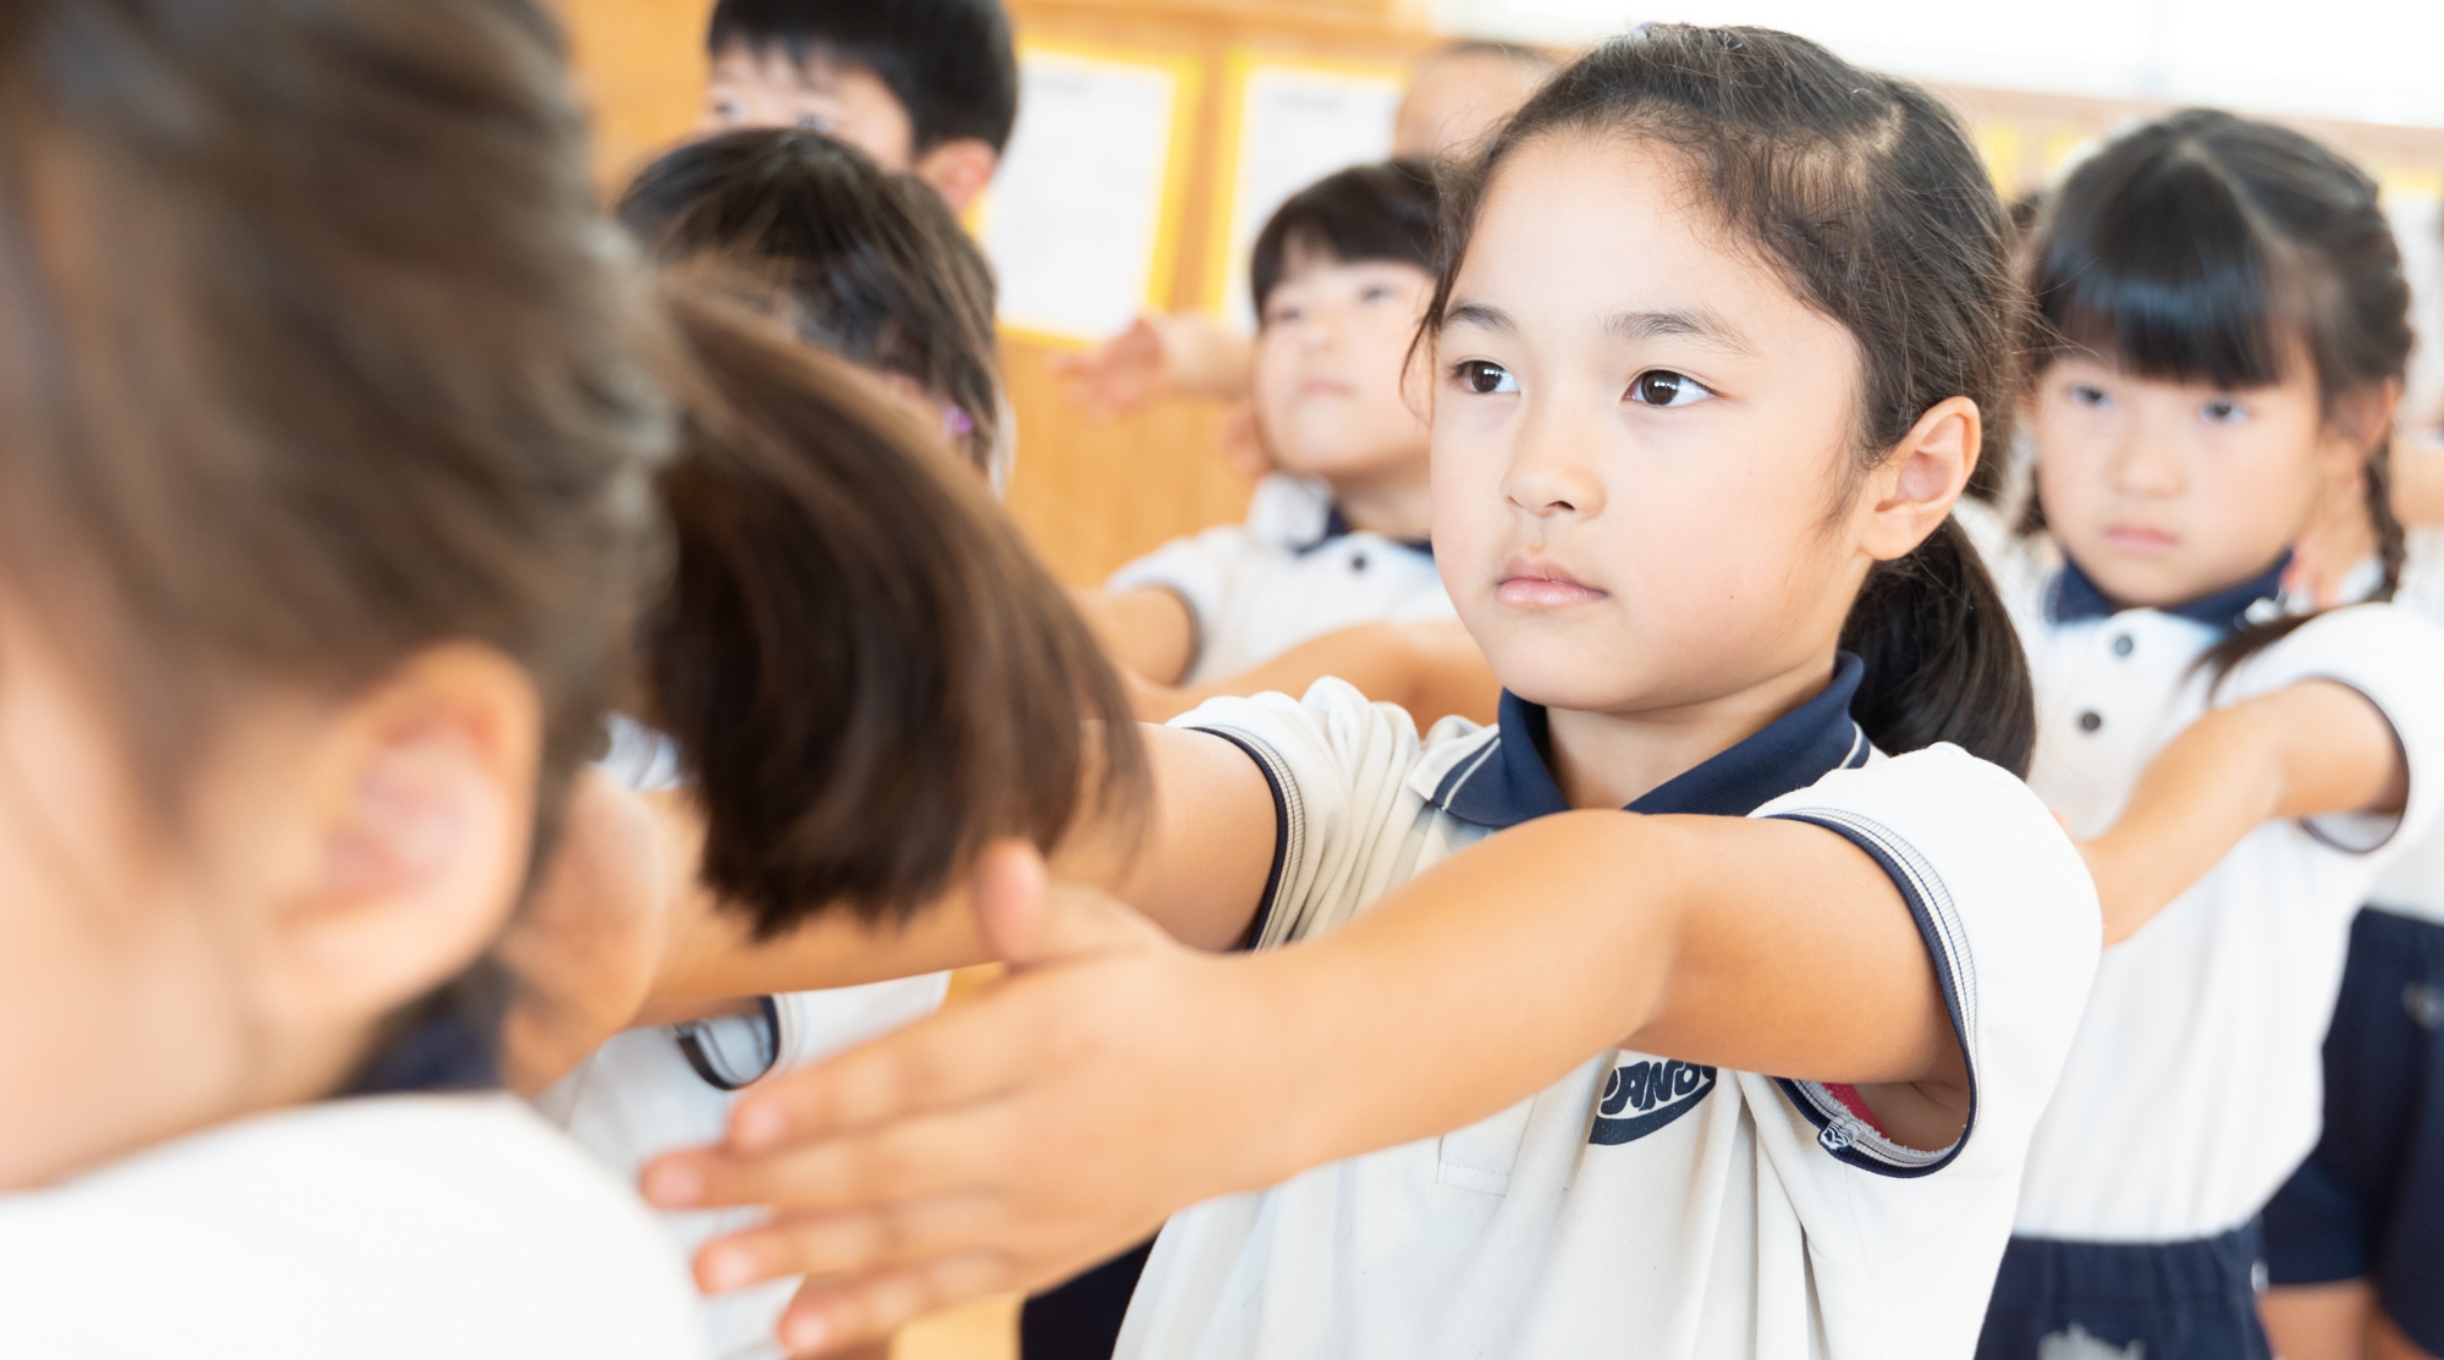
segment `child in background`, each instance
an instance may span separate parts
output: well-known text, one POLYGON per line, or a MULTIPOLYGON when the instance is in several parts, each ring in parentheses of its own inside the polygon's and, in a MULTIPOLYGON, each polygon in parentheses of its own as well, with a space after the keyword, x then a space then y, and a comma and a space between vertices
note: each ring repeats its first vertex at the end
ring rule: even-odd
MULTIPOLYGON (((1081 836, 1061 852, 1063 875, 1108 884, 1170 931, 1077 893, 1042 902, 1023 856, 997 861, 968 919, 1023 969, 1006 987, 743 1100, 727 1147, 665 1160, 645 1184, 665 1204, 783 1203, 778 1223, 706 1249, 704 1276, 822 1271, 783 1325, 793 1345, 844 1343, 960 1295, 1052 1279, 1205 1198, 1166 1227, 1131 1309, 1121 1355, 1551 1356, 1961 1357, 1973 1346, 2027 1143, 2078 1021, 2100 934, 2089 878, 2061 828, 2013 774, 2032 741, 2027 677, 2000 601, 1949 511, 1975 463, 2006 438, 2014 309, 2002 208, 1959 122, 1928 94, 1773 31, 1652 26, 1560 74, 1496 141, 1453 215, 1463 232, 1432 301, 1434 536, 1455 603, 1507 685, 1498 729, 1446 721, 1421 739, 1406 716, 1328 681, 1296 699, 1219 700, 1148 737, 1158 783, 1151 834, 1128 855, 1081 836)), ((697 985, 823 963, 821 941, 711 941, 686 930, 697 985)), ((950 947, 964 912, 912 920, 910 940, 950 947)))
POLYGON ((882 172, 866 155, 822 133, 790 128, 757 128, 721 134, 680 147, 648 166, 629 187, 616 210, 620 221, 664 264, 729 263, 780 289, 798 335, 868 371, 925 426, 985 471, 997 491, 1006 488, 1015 452, 1015 430, 996 370, 994 344, 995 281, 989 264, 940 199, 912 177, 882 172))
MULTIPOLYGON (((2335 1013, 2323 1045, 2323 1119, 2318 1145, 2265 1209, 2265 1255, 2270 1286, 2259 1301, 2273 1348, 2288 1360, 2423 1360, 2444 1353, 2444 1234, 2444 862, 2444 836, 2432 831, 2381 875, 2354 921, 2335 1013)), ((2444 530, 2419 525, 2438 516, 2431 487, 2405 487, 2415 468, 2428 475, 2444 452, 2430 418, 2402 421, 2393 446, 2392 504, 2407 528, 2397 602, 2444 624, 2444 530)), ((2349 501, 2358 513, 2316 537, 2300 575, 2322 602, 2357 599, 2382 579, 2382 553, 2361 491, 2349 501)))
MULTIPOLYGON (((1162 393, 1240 401, 1248 395, 1254 362, 1252 342, 1206 312, 1145 315, 1086 355, 1054 357, 1054 370, 1070 377, 1069 398, 1106 419, 1134 409, 1162 393)), ((1417 60, 1395 117, 1389 155, 1393 160, 1460 161, 1472 156, 1555 70, 1555 63, 1541 52, 1512 44, 1473 40, 1450 43, 1417 60)), ((1269 478, 1259 486, 1255 515, 1261 519, 1269 503, 1279 499, 1292 514, 1303 501, 1300 484, 1269 478)), ((1263 447, 1250 438, 1240 449, 1252 477, 1273 471, 1263 447)))
POLYGON ((2060 1087, 2035 1136, 2015 1227, 1978 1354, 1986 1360, 2131 1353, 2158 1360, 2267 1356, 2255 1300, 2259 1212, 2318 1138, 2317 1051, 2342 975, 2348 920, 2387 861, 2432 826, 2444 777, 2444 638, 2407 612, 2372 603, 2314 614, 2279 590, 2291 551, 2335 483, 2364 486, 2381 558, 2369 599, 2388 599, 2400 577, 2402 538, 2387 497, 2387 440, 2411 339, 2399 256, 2368 177, 2298 133, 2198 110, 2130 131, 2081 164, 2047 203, 2029 254, 2041 320, 2031 336, 2036 503, 2050 538, 2004 553, 2003 580, 2036 672, 2040 737, 2030 785, 2084 837, 2107 913, 2108 949, 2060 1087))
MULTIPOLYGON (((1405 381, 1418 320, 1431 294, 1438 201, 1430 168, 1419 162, 1394 162, 1340 171, 1293 195, 1267 224, 1254 249, 1250 276, 1261 322, 1255 390, 1258 420, 1283 469, 1321 481, 1331 494, 1304 532, 1286 541, 1245 526, 1221 527, 1178 541, 1124 567, 1082 602, 1116 661, 1155 686, 1197 686, 1240 676, 1304 642, 1362 623, 1407 624, 1454 619, 1430 546, 1427 429, 1405 381)), ((1266 687, 1303 689, 1320 671, 1266 687)))
POLYGON ((954 212, 963 212, 991 180, 1016 120, 1019 85, 1011 28, 998 0, 718 0, 710 20, 707 45, 712 67, 701 126, 708 131, 761 126, 802 127, 825 133, 862 150, 887 171, 909 173, 936 189, 954 212))
POLYGON ((647 558, 652 476, 670 426, 644 362, 650 314, 592 202, 580 122, 548 18, 506 0, 424 0, 407 23, 396 5, 359 0, 153 5, 23 0, 0 23, 0 535, 0 1199, 0 1352, 13 1360, 164 1355, 273 1359, 585 1356, 658 1360, 702 1354, 683 1273, 634 1196, 494 1084, 494 1039, 515 982, 495 954, 595 736, 647 558))

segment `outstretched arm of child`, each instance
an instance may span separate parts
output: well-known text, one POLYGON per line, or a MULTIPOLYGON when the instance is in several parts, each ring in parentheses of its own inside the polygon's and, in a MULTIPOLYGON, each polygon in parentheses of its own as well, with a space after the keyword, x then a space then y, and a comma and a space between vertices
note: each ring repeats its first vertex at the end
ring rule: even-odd
POLYGON ((1315 637, 1238 676, 1194 686, 1160 684, 1124 670, 1137 716, 1148 722, 1165 722, 1214 697, 1249 696, 1270 691, 1300 696, 1316 681, 1329 675, 1346 681, 1370 699, 1395 704, 1411 714, 1421 728, 1453 713, 1483 724, 1495 721, 1501 686, 1480 649, 1461 623, 1452 620, 1420 623, 1373 622, 1315 637))
MULTIPOLYGON (((562 844, 503 954, 520 984, 506 1037, 511 1079, 520 1090, 542 1090, 620 1029, 716 1013, 736 998, 869 982, 991 961, 963 885, 897 921, 869 922, 845 906, 814 913, 786 935, 758 941, 743 913, 727 909, 698 876, 702 817, 683 789, 640 795, 590 771, 570 799, 562 844)), ((1141 824, 1108 809, 1085 819, 1054 858, 1064 876, 1123 892, 1190 948, 1225 949, 1244 938, 1269 873, 1275 831, 1271 795, 1256 767, 1230 743, 1208 734, 1157 728, 1144 732, 1153 777, 1153 807, 1141 824)))
POLYGON ((1047 362, 1054 373, 1065 379, 1068 399, 1101 420, 1115 418, 1164 395, 1231 399, 1245 395, 1251 382, 1253 343, 1205 313, 1141 315, 1126 329, 1083 354, 1054 356, 1047 362))
POLYGON ((1195 661, 1198 642, 1197 621, 1185 598, 1169 589, 1149 586, 1120 591, 1084 587, 1071 592, 1077 607, 1109 657, 1129 675, 1164 687, 1179 684, 1195 661))
POLYGON ((728 1146, 670 1156, 647 1171, 646 1193, 662 1206, 775 1205, 769 1224, 708 1246, 697 1273, 710 1290, 802 1273, 816 1275, 783 1321, 782 1340, 806 1350, 886 1333, 911 1315, 978 1293, 1044 1286, 1146 1235, 1174 1210, 1212 1196, 1269 1185, 1309 1167, 1462 1126, 1512 1105, 1615 1044, 1711 1064, 1857 1083, 1894 1139, 1939 1148, 1961 1135, 1967 1071, 1928 952, 1892 879, 1848 839, 1803 822, 1577 811, 1502 832, 1396 888, 1346 928, 1306 945, 1225 957, 1186 950, 1119 904, 1075 890, 1044 897, 1040 873, 1023 854, 987 866, 978 902, 984 932, 1017 970, 1007 985, 826 1065, 776 1078, 741 1100, 728 1146))
POLYGON ((2267 821, 2356 812, 2389 813, 2404 808, 2408 768, 2387 718, 2360 692, 2335 681, 2307 680, 2209 712, 2167 744, 2143 772, 2124 811, 2111 827, 2083 845, 2103 906, 2108 946, 2128 939, 2223 859, 2246 836, 2267 821))

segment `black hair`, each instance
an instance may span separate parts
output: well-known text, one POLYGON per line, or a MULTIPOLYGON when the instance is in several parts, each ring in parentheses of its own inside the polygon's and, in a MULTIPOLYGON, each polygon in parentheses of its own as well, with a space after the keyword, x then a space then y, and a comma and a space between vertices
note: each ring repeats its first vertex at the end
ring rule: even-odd
POLYGON ((785 290, 800 335, 858 364, 898 375, 951 403, 968 421, 961 441, 979 467, 991 473, 1002 417, 994 338, 995 282, 988 262, 936 192, 911 176, 887 174, 860 152, 818 132, 791 128, 748 128, 721 134, 676 148, 640 172, 617 206, 618 218, 665 264, 712 256, 744 267, 785 290))
POLYGON ((1291 252, 1315 252, 1343 263, 1386 261, 1409 264, 1430 273, 1436 269, 1440 196, 1434 168, 1425 160, 1405 159, 1357 166, 1330 174, 1292 195, 1271 215, 1252 249, 1250 276, 1253 299, 1259 317, 1270 294, 1284 279, 1291 252))
MULTIPOLYGON (((1918 85, 1854 68, 1811 41, 1773 30, 1655 25, 1611 42, 1556 75, 1503 129, 1445 197, 1450 248, 1422 336, 1440 327, 1483 194, 1505 161, 1532 140, 1574 133, 1632 137, 1675 156, 1719 219, 1750 240, 1804 302, 1848 329, 1862 357, 1854 457, 1843 478, 1844 496, 1897 446, 1927 409, 1955 395, 1973 399, 1985 419, 1981 462, 2003 459, 2016 387, 2012 340, 2024 301, 2008 269, 2009 224, 1990 177, 1957 117, 1918 85)), ((2034 695, 2024 655, 1994 583, 1956 520, 1948 518, 1912 553, 1872 569, 1846 620, 1839 645, 1862 656, 1866 672, 1852 711, 1876 745, 1895 753, 1947 741, 2023 775, 2034 744, 2034 695)))
MULTIPOLYGON (((2091 353, 2142 379, 2205 383, 2230 391, 2264 387, 2286 379, 2288 355, 2306 354, 2329 421, 2344 398, 2404 377, 2413 339, 2402 259, 2371 178, 2342 157, 2300 133, 2215 110, 2193 108, 2123 133, 2076 168, 2045 206, 2030 259, 2033 313, 2027 345, 2035 372, 2071 351, 2091 353)), ((2390 438, 2379 437, 2369 451, 2364 478, 2366 509, 2377 540, 2383 576, 2374 598, 2391 599, 2405 563, 2404 533, 2391 508, 2390 438)), ((2210 652, 2202 663, 2217 674, 2306 621, 2294 616, 2243 629, 2210 652)))
POLYGON ((910 118, 916 153, 952 140, 972 138, 990 145, 997 154, 1005 148, 1017 115, 1019 83, 1011 26, 998 0, 718 0, 710 20, 707 46, 716 55, 734 45, 756 50, 779 48, 801 65, 815 60, 868 69, 892 91, 910 118))

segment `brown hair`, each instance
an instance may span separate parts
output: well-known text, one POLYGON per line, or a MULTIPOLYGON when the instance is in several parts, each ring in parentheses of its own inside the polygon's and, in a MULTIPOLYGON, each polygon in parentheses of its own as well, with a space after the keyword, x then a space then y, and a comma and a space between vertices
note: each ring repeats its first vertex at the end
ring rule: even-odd
MULTIPOLYGON (((2000 465, 2008 447, 2015 379, 2013 329, 2026 304, 2008 269, 2009 221, 1960 120, 1918 85, 1852 67, 1816 43, 1774 30, 1653 25, 1608 44, 1554 76, 1445 193, 1447 260, 1422 335, 1440 327, 1479 206, 1500 165, 1527 143, 1554 134, 1638 137, 1677 156, 1712 211, 1755 245, 1801 300, 1848 329, 1863 356, 1855 460, 1845 471, 1846 488, 1886 456, 1930 407, 1957 394, 1975 400, 1985 420, 1980 463, 2000 465)), ((1861 655, 1866 673, 1852 710, 1877 745, 1899 753, 1946 740, 2023 775, 2034 744, 2034 695, 2024 656, 1995 586, 1957 521, 1949 519, 1910 554, 1871 571, 1845 624, 1840 645, 1861 655)))
MULTIPOLYGON (((242 693, 271 682, 345 693, 436 643, 466 638, 495 646, 533 677, 544 713, 538 860, 571 772, 592 743, 630 620, 653 523, 649 477, 671 427, 649 369, 653 314, 616 233, 592 206, 580 114, 565 88, 556 30, 525 0, 214 0, 21 0, 0 10, 0 580, 118 709, 139 777, 169 827, 183 815, 189 772, 216 717, 242 693)), ((403 1015, 360 1087, 481 1079, 503 982, 487 963, 403 1015), (434 1077, 429 1037, 453 1026, 455 1065, 434 1077)))
POLYGON ((520 0, 151 3, 141 0, 27 0, 0 18, 0 554, 9 593, 46 617, 125 704, 139 754, 167 788, 227 687, 269 677, 344 691, 437 641, 467 637, 497 646, 534 676, 547 720, 543 786, 546 808, 594 737, 651 515, 646 478, 670 431, 641 353, 650 311, 611 229, 591 206, 581 128, 550 21, 520 0))
POLYGON ((661 480, 677 539, 675 572, 643 625, 649 720, 674 738, 708 817, 702 875, 768 937, 836 905, 877 920, 931 901, 989 837, 1022 836, 1049 850, 1083 809, 1142 806, 1143 754, 1126 695, 1082 619, 979 479, 939 448, 912 439, 838 359, 782 340, 751 318, 680 296, 674 314, 695 363, 680 454, 661 480))

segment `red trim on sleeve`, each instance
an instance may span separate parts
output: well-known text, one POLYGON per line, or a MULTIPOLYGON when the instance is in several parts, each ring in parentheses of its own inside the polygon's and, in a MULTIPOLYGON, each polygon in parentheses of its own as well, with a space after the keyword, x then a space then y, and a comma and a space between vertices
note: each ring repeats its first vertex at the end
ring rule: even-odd
POLYGON ((1824 1083, 1823 1088, 1835 1097, 1847 1109, 1879 1134, 1889 1137, 1888 1133, 1854 1085, 1845 1083, 1824 1083))

